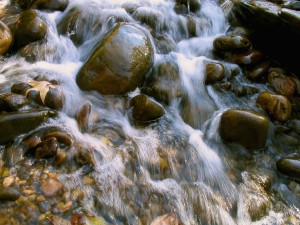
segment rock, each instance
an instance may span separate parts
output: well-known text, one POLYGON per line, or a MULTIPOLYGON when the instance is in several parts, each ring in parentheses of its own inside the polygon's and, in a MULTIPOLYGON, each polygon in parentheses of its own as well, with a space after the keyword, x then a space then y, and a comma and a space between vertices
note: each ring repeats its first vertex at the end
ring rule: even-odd
POLYGON ((10 29, 6 26, 5 22, 4 24, 0 19, 0 56, 5 54, 9 49, 13 41, 13 38, 10 29))
POLYGON ((282 4, 282 8, 292 9, 294 10, 298 10, 299 12, 300 8, 300 1, 296 1, 292 0, 294 1, 287 1, 282 4))
POLYGON ((47 180, 43 182, 42 187, 41 185, 41 190, 44 195, 48 197, 52 197, 56 195, 63 187, 63 186, 60 182, 55 179, 54 179, 51 178, 47 180))
POLYGON ((253 67, 252 68, 248 68, 245 72, 246 77, 251 80, 257 80, 262 77, 266 74, 269 68, 270 63, 269 61, 266 61, 259 63, 253 67))
POLYGON ((198 0, 176 0, 176 3, 179 4, 183 4, 186 8, 192 12, 195 12, 201 9, 201 2, 198 0))
POLYGON ((19 55, 25 58, 25 60, 29 62, 44 61, 51 61, 57 58, 56 57, 55 54, 57 50, 56 46, 52 45, 49 43, 42 40, 43 41, 38 41, 30 43, 22 48, 18 51, 18 55, 19 55))
POLYGON ((262 94, 258 96, 256 103, 256 104, 262 108, 267 112, 269 116, 281 122, 284 122, 288 120, 291 116, 292 107, 290 101, 284 96, 280 95, 272 94, 268 92, 263 92, 262 94))
POLYGON ((82 132, 86 132, 87 131, 89 126, 89 122, 91 111, 91 103, 89 102, 85 102, 78 110, 75 117, 80 131, 82 132))
POLYGON ((251 46, 251 42, 245 37, 234 34, 227 34, 229 35, 224 35, 219 37, 214 40, 213 45, 215 50, 220 51, 244 51, 248 50, 251 46))
POLYGON ((279 159, 276 163, 276 164, 278 171, 287 176, 293 178, 300 179, 300 157, 294 156, 296 157, 288 157, 279 159))
POLYGON ((222 64, 218 63, 208 63, 206 66, 206 81, 207 83, 220 81, 224 78, 225 74, 224 66, 222 64))
POLYGON ((169 213, 171 214, 166 214, 162 216, 160 216, 154 220, 152 221, 150 225, 183 225, 183 223, 176 215, 169 213))
POLYGON ((262 58, 262 53, 260 51, 256 50, 252 50, 244 53, 238 54, 234 54, 231 60, 234 63, 241 65, 253 65, 259 62, 262 58))
POLYGON ((58 150, 55 156, 54 161, 54 166, 59 166, 63 164, 67 159, 67 153, 63 150, 58 149, 58 150))
POLYGON ((57 139, 59 143, 62 143, 68 146, 72 145, 73 141, 69 135, 61 131, 53 131, 46 133, 42 138, 43 142, 44 141, 50 138, 54 138, 53 137, 57 139))
POLYGON ((84 90, 96 90, 102 94, 121 95, 134 90, 143 83, 147 73, 152 67, 154 54, 149 35, 139 26, 128 23, 120 23, 114 27, 96 47, 90 55, 88 59, 84 64, 77 75, 76 81, 79 87, 84 90))
POLYGON ((147 87, 143 87, 141 90, 144 94, 149 95, 153 97, 158 101, 162 102, 166 104, 170 104, 172 100, 173 100, 179 97, 182 97, 183 93, 183 89, 180 84, 180 78, 178 65, 174 63, 174 62, 171 57, 167 62, 163 62, 158 64, 154 69, 148 84, 147 87))
POLYGON ((165 18, 163 14, 159 11, 149 7, 139 7, 132 13, 132 17, 136 20, 141 22, 139 23, 145 24, 154 30, 159 30, 157 31, 163 30, 165 26, 164 21, 165 23, 165 18))
POLYGON ((4 94, 0 94, 0 111, 4 111, 9 112, 17 111, 29 103, 28 99, 22 95, 14 94, 10 93, 6 93, 4 94))
POLYGON ((269 122, 267 118, 260 114, 253 111, 243 110, 231 109, 224 112, 221 117, 219 130, 222 140, 226 142, 234 142, 242 145, 250 150, 255 149, 259 149, 264 148, 268 135, 269 126, 269 122))
POLYGON ((188 10, 186 6, 182 4, 178 3, 176 3, 175 7, 174 5, 174 10, 177 14, 182 15, 188 14, 188 10))
POLYGON ((140 26, 128 23, 120 23, 112 29, 96 47, 90 55, 88 59, 84 64, 77 75, 76 80, 79 87, 84 90, 97 90, 100 94, 117 95, 121 95, 134 90, 144 82, 147 73, 152 67, 153 63, 154 51, 150 39, 150 37, 140 26))
POLYGON ((269 83, 274 89, 277 94, 283 95, 287 97, 290 97, 296 92, 297 88, 296 82, 290 77, 280 73, 274 71, 269 74, 268 75, 268 81, 269 83))
POLYGON ((40 40, 44 38, 47 32, 47 26, 45 22, 39 17, 37 13, 32 10, 26 10, 21 14, 20 18, 17 23, 16 27, 15 36, 14 35, 15 41, 14 45, 17 49, 18 48, 22 47, 32 42, 40 40))
POLYGON ((168 54, 173 51, 175 51, 176 47, 176 43, 173 39, 173 38, 167 35, 157 35, 154 40, 155 41, 155 45, 157 49, 159 54, 168 54))
POLYGON ((42 9, 46 10, 57 11, 63 11, 67 8, 68 4, 68 0, 45 0, 39 1, 41 0, 36 0, 34 4, 30 7, 33 8, 42 9))
POLYGON ((42 158, 49 158, 55 156, 59 147, 59 144, 56 138, 55 137, 51 137, 41 143, 41 144, 35 151, 35 158, 39 159, 42 158))
POLYGON ((234 92, 235 96, 240 97, 251 95, 255 94, 259 92, 259 89, 255 87, 251 86, 236 86, 238 87, 233 87, 232 90, 234 92))
POLYGON ((154 121, 158 119, 163 116, 165 112, 163 108, 161 106, 154 102, 145 95, 144 94, 140 94, 131 99, 130 104, 133 107, 132 114, 133 119, 138 122, 149 122, 154 121))
POLYGON ((139 9, 139 5, 131 2, 127 2, 123 4, 122 7, 123 8, 125 9, 128 14, 132 14, 138 7, 139 9))
POLYGON ((56 116, 56 113, 54 111, 44 110, 28 110, 26 111, 1 114, 0 115, 0 144, 4 144, 10 141, 12 141, 18 136, 21 134, 25 133, 32 130, 43 123, 44 122, 50 117, 56 116))
POLYGON ((6 188, 12 185, 15 181, 15 175, 10 175, 12 176, 5 177, 3 180, 3 187, 6 188))
POLYGON ((11 189, 7 189, 3 188, 0 187, 0 201, 16 201, 21 195, 20 193, 15 190, 11 189))

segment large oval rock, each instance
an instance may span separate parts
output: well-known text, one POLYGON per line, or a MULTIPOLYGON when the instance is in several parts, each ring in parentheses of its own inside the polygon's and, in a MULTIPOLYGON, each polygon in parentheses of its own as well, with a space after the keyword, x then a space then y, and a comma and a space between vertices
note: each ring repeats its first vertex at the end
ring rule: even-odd
POLYGON ((13 38, 9 28, 0 20, 0 55, 3 55, 7 52, 11 45, 13 40, 13 38))
POLYGON ((213 45, 215 50, 222 51, 244 51, 249 49, 251 45, 251 42, 245 37, 234 34, 227 34, 229 35, 224 35, 219 37, 214 40, 213 45))
POLYGON ((37 14, 37 13, 32 10, 27 10, 22 13, 20 18, 17 23, 16 27, 15 36, 15 45, 17 48, 22 47, 32 42, 40 40, 44 38, 47 32, 47 28, 46 24, 37 14))
POLYGON ((35 128, 40 125, 48 119, 48 118, 56 115, 56 113, 52 111, 44 110, 27 110, 29 111, 25 111, 14 113, 10 113, 0 114, 0 144, 4 144, 10 141, 14 140, 14 138, 21 134, 25 133, 35 128))
POLYGON ((268 135, 269 126, 269 122, 267 118, 260 114, 255 112, 246 110, 242 110, 230 109, 223 113, 221 118, 220 125, 219 129, 221 138, 226 142, 234 142, 240 144, 249 149, 259 149, 264 148, 268 135))
POLYGON ((225 70, 223 65, 219 63, 208 63, 206 66, 206 81, 207 83, 211 83, 215 82, 220 81, 225 77, 225 70))
POLYGON ((114 27, 94 49, 89 57, 77 75, 77 79, 76 80, 79 87, 84 90, 95 90, 102 94, 115 95, 121 95, 133 90, 143 83, 147 73, 151 69, 153 64, 154 52, 151 42, 150 37, 140 26, 128 23, 120 23, 114 27))
POLYGON ((297 157, 288 157, 279 159, 276 163, 277 168, 281 173, 286 175, 290 177, 300 179, 300 158, 299 156, 297 157))
POLYGON ((132 106, 133 107, 132 114, 133 119, 138 122, 147 122, 154 121, 158 119, 163 116, 165 112, 163 108, 159 105, 150 99, 145 95, 144 94, 140 94, 140 95, 134 97, 130 102, 130 106, 132 106))
POLYGON ((273 117, 276 120, 283 122, 287 121, 290 117, 291 115, 292 107, 290 101, 284 96, 280 95, 272 94, 268 92, 263 92, 257 99, 256 104, 260 106, 262 108, 267 112, 269 116, 273 117))

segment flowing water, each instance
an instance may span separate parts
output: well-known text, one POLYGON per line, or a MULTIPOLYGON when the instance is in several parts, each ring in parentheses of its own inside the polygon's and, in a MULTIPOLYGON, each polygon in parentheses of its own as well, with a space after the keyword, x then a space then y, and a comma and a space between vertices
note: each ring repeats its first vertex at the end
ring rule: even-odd
MULTIPOLYGON (((197 25, 192 37, 189 32, 188 17, 176 14, 174 10, 175 2, 170 0, 131 0, 70 0, 68 8, 63 12, 37 11, 48 23, 47 44, 53 51, 45 53, 39 51, 38 56, 44 59, 35 63, 28 63, 23 57, 16 55, 0 60, 0 84, 2 92, 8 92, 12 84, 19 81, 28 81, 38 75, 57 80, 64 91, 65 97, 64 107, 57 118, 50 120, 44 127, 58 126, 71 135, 77 144, 85 148, 84 154, 89 156, 93 162, 93 167, 84 166, 80 167, 70 163, 58 169, 47 164, 46 170, 58 170, 59 180, 63 185, 64 199, 76 202, 72 212, 103 217, 110 224, 150 224, 155 218, 168 213, 175 213, 185 225, 207 224, 223 225, 270 224, 284 224, 287 218, 292 217, 299 222, 299 201, 293 195, 284 183, 282 183, 275 170, 276 149, 281 147, 273 143, 271 130, 266 149, 262 152, 250 153, 240 146, 223 144, 218 134, 219 119, 223 111, 229 108, 255 108, 255 98, 237 98, 231 93, 218 92, 212 86, 204 84, 204 73, 206 62, 213 61, 212 50, 213 39, 225 33, 228 27, 225 16, 218 4, 212 0, 202 0, 201 9, 191 17, 197 25), (97 41, 102 38, 118 20, 142 24, 152 32, 171 37, 176 43, 175 49, 166 55, 156 52, 154 66, 166 61, 178 64, 179 77, 178 81, 184 95, 186 104, 182 105, 182 97, 174 97, 169 105, 164 105, 166 113, 160 120, 147 126, 133 124, 127 106, 127 97, 104 96, 94 92, 82 92, 75 82, 76 75, 88 55, 97 41), (73 6, 83 11, 81 15, 87 21, 83 28, 83 42, 79 45, 75 46, 68 36, 59 35, 56 25, 73 6), (74 118, 79 107, 88 100, 92 106, 92 116, 88 132, 81 133, 74 118), (139 8, 130 15, 124 8, 136 5, 139 8), (92 184, 86 184, 83 179, 85 175, 96 181, 92 184), (83 192, 80 198, 75 197, 75 192, 83 192), (154 22, 146 24, 140 21, 154 22)), ((240 68, 236 64, 225 63, 227 68, 238 71, 234 82, 247 85, 247 81, 241 78, 240 68)), ((78 146, 74 146, 68 153, 70 160, 76 153, 78 146)), ((140 93, 138 89, 127 96, 132 97, 140 93)), ((10 170, 16 173, 21 167, 17 165, 10 170)), ((262 89, 263 84, 258 84, 257 88, 262 89)), ((2 0, 0 7, 7 3, 2 0)), ((32 166, 31 171, 38 170, 32 166)))

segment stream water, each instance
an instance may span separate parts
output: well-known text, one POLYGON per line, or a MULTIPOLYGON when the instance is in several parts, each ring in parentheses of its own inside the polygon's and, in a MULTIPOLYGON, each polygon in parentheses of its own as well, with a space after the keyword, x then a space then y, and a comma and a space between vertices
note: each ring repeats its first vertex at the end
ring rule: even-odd
MULTIPOLYGON (((58 214, 68 219, 72 213, 76 213, 101 217, 111 224, 150 224, 157 217, 170 213, 178 216, 184 225, 212 224, 216 225, 277 224, 287 224, 289 218, 299 223, 299 210, 300 202, 288 188, 276 171, 276 155, 282 145, 272 140, 273 124, 271 128, 265 151, 251 153, 241 146, 223 144, 218 132, 220 116, 227 108, 255 108, 255 96, 238 98, 232 93, 219 92, 211 86, 204 83, 206 62, 215 61, 212 54, 213 40, 227 31, 228 25, 224 14, 218 3, 212 0, 201 0, 201 9, 189 17, 174 13, 175 2, 170 0, 130 0, 70 0, 68 8, 63 12, 38 11, 39 15, 47 22, 47 46, 54 50, 45 54, 42 50, 36 54, 44 60, 30 63, 17 54, 0 60, 0 85, 2 93, 9 92, 12 84, 21 81, 28 81, 37 76, 43 76, 51 80, 57 80, 64 92, 65 100, 63 108, 57 117, 44 124, 42 128, 59 127, 71 136, 77 144, 68 151, 69 163, 58 168, 46 163, 43 167, 29 158, 9 169, 10 174, 19 174, 23 165, 27 166, 27 172, 31 174, 41 171, 55 171, 58 175, 58 179, 63 185, 63 194, 61 200, 74 202, 71 211, 58 214), (76 75, 96 43, 120 20, 140 24, 157 34, 162 34, 174 40, 175 48, 169 54, 163 54, 156 50, 154 61, 154 67, 165 61, 175 63, 178 67, 179 77, 178 81, 187 103, 182 105, 182 97, 174 97, 168 105, 164 105, 165 114, 160 120, 145 126, 133 124, 127 105, 128 99, 140 93, 139 88, 125 97, 101 95, 92 91, 82 92, 76 84, 76 75), (57 26, 72 7, 82 9, 81 16, 86 19, 85 27, 76 27, 83 30, 83 42, 79 45, 74 45, 70 38, 58 33, 57 26), (80 106, 88 100, 91 104, 90 128, 84 133, 80 132, 74 116, 80 106), (93 162, 93 166, 79 166, 71 161, 79 148, 86 149, 83 153, 93 162), (190 33, 187 20, 192 18, 197 25, 192 37, 190 33), (131 15, 125 10, 125 5, 139 6, 131 15), (141 23, 142 19, 153 22, 155 25, 141 23), (85 182, 84 176, 94 181, 90 183, 85 182), (81 193, 80 198, 74 193, 81 193)), ((227 68, 238 71, 234 82, 241 85, 248 85, 248 81, 242 78, 242 73, 237 65, 224 62, 227 68)), ((13 209, 9 212, 21 224, 14 212, 14 205, 7 205, 13 209)), ((262 90, 268 88, 263 84, 256 84, 256 88, 262 90)), ((6 1, 1 0, 0 7, 5 7, 6 1)))

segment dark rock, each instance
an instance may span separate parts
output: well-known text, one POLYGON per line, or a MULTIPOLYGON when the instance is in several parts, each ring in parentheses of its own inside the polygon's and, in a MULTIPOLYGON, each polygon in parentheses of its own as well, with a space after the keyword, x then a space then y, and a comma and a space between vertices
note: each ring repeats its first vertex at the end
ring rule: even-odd
POLYGON ((198 0, 176 0, 177 5, 178 4, 182 4, 191 12, 195 12, 201 9, 201 2, 198 0))
POLYGON ((153 97, 157 100, 166 104, 169 104, 174 99, 182 96, 183 92, 183 89, 180 84, 180 80, 179 69, 177 65, 173 62, 171 57, 170 61, 160 63, 154 69, 147 87, 141 89, 142 92, 153 97))
POLYGON ((28 83, 20 82, 22 83, 17 83, 13 84, 11 88, 11 92, 16 94, 25 95, 27 90, 31 88, 31 87, 28 83))
POLYGON ((15 36, 14 35, 15 41, 14 46, 18 48, 22 47, 32 42, 40 40, 44 38, 47 32, 47 28, 46 24, 37 14, 37 13, 32 10, 27 10, 22 13, 20 18, 17 23, 16 27, 15 36))
POLYGON ((255 94, 259 92, 259 89, 256 88, 251 86, 238 86, 233 88, 233 93, 234 91, 235 96, 240 97, 244 96, 251 95, 255 94))
POLYGON ((128 23, 120 23, 115 26, 95 48, 77 75, 76 81, 79 87, 84 90, 97 90, 100 94, 117 95, 121 95, 134 90, 144 82, 146 75, 151 68, 153 63, 154 51, 150 39, 150 37, 140 26, 128 23))
POLYGON ((28 104, 28 99, 22 95, 15 94, 11 93, 7 93, 3 94, 0 94, 0 111, 4 111, 9 112, 17 111, 24 106, 28 104))
POLYGON ((131 99, 130 104, 133 107, 132 114, 133 119, 138 122, 149 122, 154 121, 158 119, 163 116, 165 112, 163 108, 159 105, 150 99, 145 95, 141 94, 131 99))
POLYGON ((234 63, 241 65, 253 65, 259 62, 262 58, 262 53, 260 51, 256 50, 252 50, 247 52, 239 54, 234 54, 231 60, 234 63))
POLYGON ((91 103, 89 102, 85 102, 78 110, 75 117, 80 131, 82 132, 86 132, 87 131, 89 126, 89 122, 91 111, 91 103))
POLYGON ((251 68, 247 68, 247 70, 245 72, 246 77, 251 80, 257 80, 262 77, 266 74, 269 68, 270 64, 270 62, 269 61, 265 61, 258 64, 251 68))
POLYGON ((51 137, 41 143, 41 144, 35 151, 35 158, 39 159, 44 158, 49 158, 55 156, 57 152, 59 146, 58 146, 59 144, 56 138, 55 137, 51 137))
POLYGON ((300 1, 287 1, 282 4, 282 8, 292 9, 293 10, 298 10, 299 12, 300 8, 300 1))
POLYGON ((174 7, 174 11, 178 14, 183 15, 188 14, 188 10, 186 6, 183 4, 181 4, 177 3, 174 7))
POLYGON ((139 7, 132 13, 132 17, 136 20, 142 22, 140 23, 145 24, 147 25, 154 30, 159 30, 157 31, 163 30, 165 26, 164 21, 165 23, 165 18, 163 14, 159 11, 149 7, 139 7))
POLYGON ((20 193, 15 190, 9 189, 5 189, 0 187, 0 201, 16 201, 21 195, 20 193))
POLYGON ((68 0, 45 0, 39 1, 41 0, 36 0, 34 4, 30 7, 44 10, 59 11, 63 11, 67 8, 68 4, 68 0))
POLYGON ((291 112, 292 108, 290 101, 285 96, 272 94, 268 92, 263 92, 257 99, 256 104, 265 110, 268 114, 268 115, 276 120, 283 122, 287 121, 291 116, 291 112))
POLYGON ((282 158, 276 162, 276 164, 278 171, 285 175, 289 176, 290 177, 300 179, 300 157, 296 157, 298 156, 294 157, 290 157, 282 158))
POLYGON ((251 46, 251 42, 245 37, 234 34, 227 34, 229 35, 224 35, 219 37, 214 40, 213 45, 215 50, 220 51, 244 51, 248 50, 251 46))
POLYGON ((10 141, 12 141, 19 135, 27 132, 32 130, 43 123, 44 122, 50 117, 52 117, 56 115, 57 114, 53 111, 45 110, 27 110, 29 111, 25 111, 14 113, 10 113, 0 114, 0 144, 4 144, 10 141))
POLYGON ((269 126, 269 122, 267 118, 260 114, 255 112, 246 110, 242 110, 230 109, 223 113, 221 118, 220 125, 219 129, 222 140, 226 142, 234 142, 242 145, 250 150, 255 149, 259 149, 264 148, 268 135, 269 126))
POLYGON ((224 66, 222 64, 218 63, 208 63, 206 66, 206 82, 208 83, 220 81, 224 78, 225 74, 224 66))
POLYGON ((63 164, 67 159, 67 153, 63 150, 61 150, 59 149, 56 154, 54 160, 54 166, 59 166, 63 164))
POLYGON ((139 9, 139 5, 138 5, 134 3, 126 3, 122 5, 122 8, 124 8, 128 14, 132 14, 138 7, 139 9))
POLYGON ((290 77, 280 73, 278 73, 274 71, 268 74, 268 81, 270 85, 274 88, 275 92, 281 95, 283 95, 287 97, 290 97, 296 92, 297 88, 296 82, 290 77))
POLYGON ((57 139, 59 143, 63 143, 63 144, 68 146, 72 145, 73 141, 70 136, 66 133, 61 131, 49 131, 51 132, 47 132, 42 138, 43 142, 44 141, 51 138, 55 138, 57 139))
POLYGON ((13 38, 10 29, 6 26, 5 22, 4 24, 0 19, 0 56, 5 54, 9 49, 13 41, 13 38))

